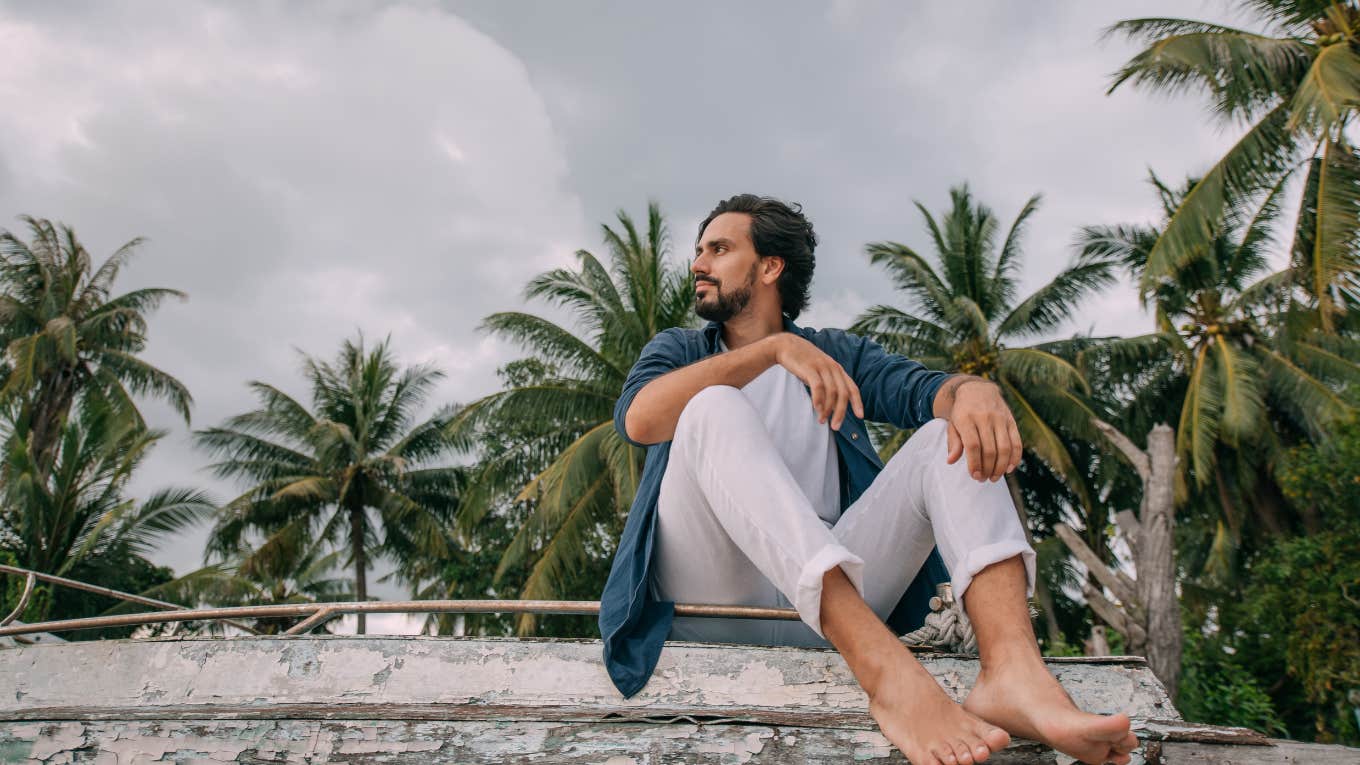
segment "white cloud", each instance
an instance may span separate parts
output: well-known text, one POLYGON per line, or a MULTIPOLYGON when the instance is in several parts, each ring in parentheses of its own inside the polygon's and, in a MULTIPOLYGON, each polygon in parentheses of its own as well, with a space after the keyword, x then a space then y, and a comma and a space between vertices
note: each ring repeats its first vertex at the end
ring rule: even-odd
MULTIPOLYGON (((377 7, 315 3, 272 5, 179 2, 155 7, 94 5, 70 15, 8 12, 0 17, 0 97, 14 108, 0 124, 0 227, 24 212, 73 224, 98 257, 137 234, 151 239, 120 286, 163 285, 187 290, 190 302, 165 306, 153 319, 148 359, 185 381, 197 400, 194 426, 207 426, 253 406, 244 381, 257 378, 299 390, 296 349, 327 357, 359 329, 375 341, 389 334, 404 361, 435 361, 450 374, 432 404, 471 399, 493 389, 495 366, 513 357, 514 350, 474 330, 484 315, 516 305, 526 279, 548 267, 570 263, 570 252, 589 240, 580 203, 569 187, 562 143, 520 59, 455 16, 427 3, 377 7)), ((139 490, 167 484, 212 485, 220 497, 233 491, 198 472, 208 458, 189 449, 183 424, 152 404, 153 418, 175 432, 140 475, 139 490)), ((174 543, 161 558, 181 569, 198 564, 198 537, 174 543)))

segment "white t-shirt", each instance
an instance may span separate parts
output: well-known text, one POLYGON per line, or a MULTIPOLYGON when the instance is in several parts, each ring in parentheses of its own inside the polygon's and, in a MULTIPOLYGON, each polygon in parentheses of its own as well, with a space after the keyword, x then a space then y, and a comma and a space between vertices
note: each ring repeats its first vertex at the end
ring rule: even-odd
MULTIPOLYGON (((803 382, 781 365, 776 364, 766 370, 741 389, 760 414, 784 462, 826 526, 831 527, 840 516, 840 486, 837 452, 829 417, 827 423, 819 423, 810 395, 803 382)), ((725 344, 720 340, 720 350, 727 351, 725 344)))

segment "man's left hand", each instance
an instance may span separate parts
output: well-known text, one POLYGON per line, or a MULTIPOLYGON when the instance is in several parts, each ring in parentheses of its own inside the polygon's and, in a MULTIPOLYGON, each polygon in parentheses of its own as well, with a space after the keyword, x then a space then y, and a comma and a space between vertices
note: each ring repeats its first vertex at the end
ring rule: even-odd
POLYGON ((947 464, 953 464, 966 452, 969 471, 974 479, 996 481, 1017 467, 1022 457, 1023 445, 1014 417, 1004 399, 999 386, 981 378, 967 378, 958 383, 950 393, 953 400, 945 417, 948 423, 948 452, 947 464))

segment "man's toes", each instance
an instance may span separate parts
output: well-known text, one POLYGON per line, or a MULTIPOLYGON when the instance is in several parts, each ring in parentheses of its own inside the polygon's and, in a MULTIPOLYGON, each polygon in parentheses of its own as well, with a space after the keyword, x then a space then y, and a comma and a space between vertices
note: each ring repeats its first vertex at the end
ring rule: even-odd
POLYGON ((983 724, 977 732, 983 743, 987 746, 990 751, 999 751, 1005 748, 1010 742, 1010 737, 1008 733, 1000 728, 983 724))
POLYGON ((947 743, 938 745, 936 749, 932 749, 932 754, 937 760, 945 765, 959 765, 956 757, 947 743))
POLYGON ((962 740, 955 740, 952 744, 957 761, 962 765, 973 765, 974 758, 970 750, 970 746, 962 740))
POLYGON ((1114 746, 1115 752, 1126 753, 1130 752, 1138 747, 1140 743, 1136 736, 1130 732, 1120 741, 1114 746))
POLYGON ((1100 716, 1100 721, 1097 725, 1098 730, 1102 733, 1104 738, 1112 743, 1120 741, 1129 733, 1130 721, 1127 715, 1123 713, 1117 713, 1112 715, 1100 716))
POLYGON ((943 765, 942 761, 930 751, 922 749, 914 753, 902 749, 902 753, 908 761, 914 765, 919 761, 924 765, 943 765))

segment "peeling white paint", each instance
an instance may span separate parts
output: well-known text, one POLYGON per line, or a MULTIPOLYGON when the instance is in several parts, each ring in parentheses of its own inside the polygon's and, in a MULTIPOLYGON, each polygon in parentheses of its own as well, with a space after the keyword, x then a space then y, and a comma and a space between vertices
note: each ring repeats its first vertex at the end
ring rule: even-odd
MULTIPOLYGON (((48 723, 36 727, 37 735, 32 739, 34 743, 29 754, 31 760, 42 762, 50 759, 60 752, 77 749, 84 745, 84 726, 79 723, 48 723)), ((24 730, 31 732, 34 726, 24 726, 24 730)))
MULTIPOLYGON (((539 641, 401 637, 311 637, 114 641, 41 645, 0 651, 0 677, 12 681, 14 692, 0 694, 0 754, 30 763, 221 763, 245 759, 322 764, 368 757, 402 763, 601 762, 614 765, 711 765, 903 760, 867 715, 867 699, 838 654, 825 650, 669 644, 648 687, 632 699, 621 699, 602 668, 599 641, 539 641), (629 716, 679 720, 661 725, 629 722, 629 716), (759 723, 693 724, 727 718, 754 720, 759 723), (281 705, 297 711, 284 718, 281 705)), ((1124 711, 1135 717, 1176 718, 1174 707, 1145 665, 1057 663, 1049 665, 1080 706, 1099 712, 1124 711)), ((976 661, 950 656, 923 656, 921 661, 953 698, 962 699, 978 675, 976 661)))
MULTIPOLYGON (((695 714, 714 715, 729 707, 751 707, 813 713, 867 713, 867 698, 834 651, 669 644, 648 687, 631 699, 622 699, 604 673, 599 642, 500 641, 418 637, 300 637, 161 641, 113 641, 43 645, 0 651, 0 677, 14 677, 15 694, 0 694, 0 719, 19 717, 25 708, 72 707, 109 709, 251 707, 266 709, 272 704, 418 704, 595 708, 599 709, 692 708, 695 714)), ((1144 664, 1053 665, 1055 673, 1081 707, 1099 712, 1124 711, 1135 717, 1176 718, 1168 697, 1144 664)), ((962 700, 976 677, 976 661, 926 655, 921 661, 953 698, 962 700)))

